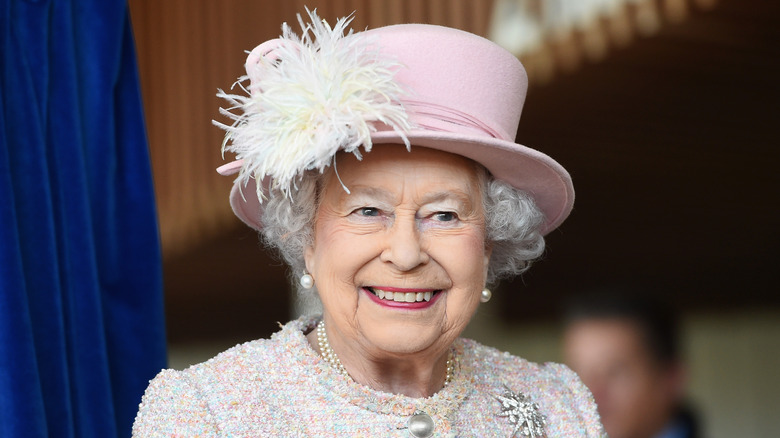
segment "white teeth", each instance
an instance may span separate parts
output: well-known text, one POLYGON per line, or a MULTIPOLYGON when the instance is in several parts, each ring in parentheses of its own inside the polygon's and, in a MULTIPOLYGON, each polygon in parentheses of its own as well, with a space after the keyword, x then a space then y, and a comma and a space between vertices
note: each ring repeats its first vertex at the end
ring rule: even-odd
POLYGON ((422 292, 394 292, 377 289, 372 289, 376 296, 381 299, 390 301, 414 303, 415 302, 430 301, 434 293, 430 291, 422 292))
POLYGON ((430 301, 434 294, 432 291, 422 292, 392 292, 379 289, 371 289, 378 298, 383 300, 394 301, 398 303, 418 303, 424 301, 430 301))

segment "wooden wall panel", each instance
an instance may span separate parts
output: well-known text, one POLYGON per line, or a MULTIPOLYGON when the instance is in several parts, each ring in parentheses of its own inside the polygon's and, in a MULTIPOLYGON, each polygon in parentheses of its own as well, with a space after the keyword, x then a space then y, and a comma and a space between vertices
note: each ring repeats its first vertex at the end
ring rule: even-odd
POLYGON ((243 72, 245 52, 261 42, 279 36, 282 21, 290 22, 297 30, 296 13, 303 13, 305 5, 317 9, 320 16, 330 21, 356 11, 353 28, 361 29, 406 22, 425 22, 447 25, 485 35, 493 0, 445 0, 429 1, 407 0, 263 0, 233 0, 227 3, 208 0, 129 0, 137 45, 164 254, 168 257, 178 254, 204 239, 238 223, 230 210, 227 200, 231 179, 217 175, 214 169, 224 162, 219 154, 223 133, 210 122, 214 119, 225 121, 217 112, 222 103, 215 95, 218 88, 228 88, 243 72))

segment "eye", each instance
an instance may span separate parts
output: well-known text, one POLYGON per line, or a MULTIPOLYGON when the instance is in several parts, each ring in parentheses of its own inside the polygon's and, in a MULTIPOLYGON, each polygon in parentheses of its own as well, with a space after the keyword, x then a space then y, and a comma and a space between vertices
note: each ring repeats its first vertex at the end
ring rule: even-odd
POLYGON ((388 219, 389 213, 385 210, 379 207, 362 206, 353 209, 349 214, 349 219, 353 224, 374 225, 380 225, 385 223, 388 219))
POLYGON ((443 222, 449 222, 454 221, 457 219, 457 215, 453 212, 436 212, 438 213, 434 213, 433 217, 437 220, 443 222))
POLYGON ((375 217, 380 215, 380 212, 378 208, 372 207, 362 207, 356 210, 355 209, 355 213, 361 216, 371 217, 375 217))

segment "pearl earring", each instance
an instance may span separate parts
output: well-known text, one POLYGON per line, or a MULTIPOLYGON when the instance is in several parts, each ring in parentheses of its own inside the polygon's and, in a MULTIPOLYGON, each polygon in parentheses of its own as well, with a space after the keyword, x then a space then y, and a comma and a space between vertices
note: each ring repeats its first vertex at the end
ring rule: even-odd
POLYGON ((314 280, 313 278, 310 274, 306 273, 301 276, 299 281, 301 286, 305 289, 311 289, 314 284, 314 280))
POLYGON ((481 291, 481 295, 480 300, 483 303, 487 303, 492 297, 492 292, 488 289, 486 288, 481 291))

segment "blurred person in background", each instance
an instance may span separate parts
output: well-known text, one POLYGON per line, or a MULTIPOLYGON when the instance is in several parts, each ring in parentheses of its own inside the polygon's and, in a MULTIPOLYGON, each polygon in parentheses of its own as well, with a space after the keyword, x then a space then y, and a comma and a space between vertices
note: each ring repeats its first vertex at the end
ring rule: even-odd
POLYGON ((611 438, 693 438, 699 436, 694 416, 684 401, 686 371, 680 352, 677 318, 669 308, 656 300, 633 294, 629 297, 625 293, 582 297, 570 303, 566 313, 564 340, 564 362, 580 375, 593 394, 606 431, 611 438))

